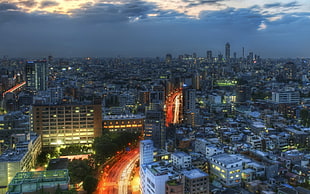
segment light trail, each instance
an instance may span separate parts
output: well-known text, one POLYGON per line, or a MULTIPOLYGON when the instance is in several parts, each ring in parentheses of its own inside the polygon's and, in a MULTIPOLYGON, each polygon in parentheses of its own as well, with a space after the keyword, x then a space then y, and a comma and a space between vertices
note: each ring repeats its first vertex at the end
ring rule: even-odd
POLYGON ((165 106, 166 104, 166 126, 169 126, 169 124, 175 124, 180 122, 180 113, 182 105, 182 89, 178 89, 175 91, 170 93, 170 94, 167 98, 166 102, 165 106))
POLYGON ((174 103, 174 114, 173 123, 179 123, 180 121, 179 117, 181 101, 181 95, 179 92, 178 94, 175 98, 174 103))
POLYGON ((15 86, 6 91, 2 94, 4 98, 5 94, 6 94, 10 92, 13 92, 18 89, 22 87, 26 84, 26 80, 25 82, 23 82, 19 84, 18 84, 15 86))
POLYGON ((136 162, 138 161, 139 157, 139 155, 136 155, 127 165, 123 171, 121 175, 121 177, 118 186, 118 194, 128 194, 128 186, 130 185, 130 181, 131 173, 132 172, 136 162))

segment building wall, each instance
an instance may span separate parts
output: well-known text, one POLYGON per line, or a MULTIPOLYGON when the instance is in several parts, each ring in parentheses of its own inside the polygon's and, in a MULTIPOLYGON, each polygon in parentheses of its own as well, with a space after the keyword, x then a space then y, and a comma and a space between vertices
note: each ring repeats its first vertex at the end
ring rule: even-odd
POLYGON ((35 105, 32 108, 32 116, 31 121, 33 125, 33 130, 42 136, 43 147, 56 147, 62 145, 79 144, 88 145, 93 142, 95 137, 99 137, 102 133, 102 126, 101 105, 35 105))
POLYGON ((118 116, 114 116, 108 117, 110 116, 105 116, 103 120, 103 129, 111 132, 121 131, 134 132, 138 133, 142 133, 144 129, 144 117, 140 116, 141 117, 135 116, 126 116, 116 115, 118 116))

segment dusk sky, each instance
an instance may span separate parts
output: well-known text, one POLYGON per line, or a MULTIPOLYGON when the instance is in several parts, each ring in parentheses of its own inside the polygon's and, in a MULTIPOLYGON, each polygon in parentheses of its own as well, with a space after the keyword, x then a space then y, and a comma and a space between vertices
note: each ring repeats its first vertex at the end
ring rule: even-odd
POLYGON ((232 53, 237 51, 237 57, 241 57, 244 46, 246 54, 251 51, 259 55, 263 58, 272 57, 310 57, 310 0, 299 0, 295 1, 289 0, 0 0, 0 56, 8 55, 10 57, 18 56, 29 57, 41 57, 51 55, 58 57, 88 56, 109 57, 121 56, 126 57, 154 57, 158 56, 162 57, 169 53, 176 57, 180 54, 196 52, 198 56, 206 57, 206 50, 213 50, 213 56, 223 52, 226 42, 230 43, 232 53))

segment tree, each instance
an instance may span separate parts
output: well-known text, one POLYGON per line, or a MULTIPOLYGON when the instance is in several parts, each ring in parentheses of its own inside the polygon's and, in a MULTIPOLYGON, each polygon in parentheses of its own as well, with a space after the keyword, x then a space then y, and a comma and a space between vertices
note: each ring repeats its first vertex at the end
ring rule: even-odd
POLYGON ((88 164, 88 160, 82 160, 74 159, 76 160, 71 160, 73 161, 69 163, 68 168, 70 176, 70 182, 74 184, 77 183, 78 183, 84 180, 86 176, 90 174, 92 170, 90 166, 88 164))
POLYGON ((98 180, 94 177, 89 175, 87 176, 86 176, 84 180, 83 185, 84 190, 86 190, 88 194, 92 194, 96 189, 97 188, 98 180))
POLYGON ((305 127, 309 127, 310 125, 310 115, 308 110, 306 109, 302 109, 300 113, 301 120, 301 124, 305 126, 305 127))

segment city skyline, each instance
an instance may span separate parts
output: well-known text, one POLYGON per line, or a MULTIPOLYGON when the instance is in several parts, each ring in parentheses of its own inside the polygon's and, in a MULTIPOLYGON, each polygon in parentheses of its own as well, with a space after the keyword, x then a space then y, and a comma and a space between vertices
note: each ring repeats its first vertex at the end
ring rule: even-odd
POLYGON ((6 1, 0 0, 0 31, 1 35, 0 56, 9 55, 7 56, 41 57, 50 55, 57 56, 87 56, 110 57, 120 56, 129 57, 148 57, 163 56, 167 53, 171 53, 175 57, 180 54, 197 52, 198 56, 206 57, 206 50, 212 50, 214 55, 225 53, 225 43, 230 42, 230 54, 236 52, 238 57, 242 57, 242 48, 245 47, 245 54, 253 52, 265 58, 270 57, 309 57, 310 43, 307 37, 310 31, 310 2, 304 0, 292 1, 259 1, 249 0, 245 1, 229 0, 176 0, 172 1, 154 0, 120 0, 116 1, 106 0, 53 0, 49 1, 35 0, 18 0, 6 1))

